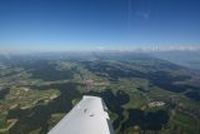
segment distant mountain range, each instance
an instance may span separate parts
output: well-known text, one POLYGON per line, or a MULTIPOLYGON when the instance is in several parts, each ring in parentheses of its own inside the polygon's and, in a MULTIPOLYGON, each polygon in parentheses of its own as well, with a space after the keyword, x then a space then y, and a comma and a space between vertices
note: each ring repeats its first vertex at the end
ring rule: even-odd
POLYGON ((36 51, 28 52, 30 51, 25 52, 21 51, 1 50, 0 48, 0 54, 1 58, 3 57, 7 59, 9 59, 10 56, 16 55, 20 55, 29 54, 33 55, 37 54, 37 57, 43 57, 45 56, 50 58, 57 57, 59 56, 63 57, 63 53, 67 58, 73 55, 74 58, 74 54, 78 56, 78 58, 81 54, 83 57, 90 55, 88 58, 92 55, 97 53, 112 53, 117 54, 130 53, 139 53, 152 56, 157 58, 166 60, 176 64, 184 66, 192 69, 196 69, 200 70, 200 46, 196 46, 198 45, 194 46, 158 46, 150 47, 132 48, 128 49, 124 48, 125 49, 117 50, 113 49, 113 50, 108 49, 94 50, 82 51, 78 50, 70 51, 54 52, 52 57, 52 52, 45 51, 47 52, 36 51))

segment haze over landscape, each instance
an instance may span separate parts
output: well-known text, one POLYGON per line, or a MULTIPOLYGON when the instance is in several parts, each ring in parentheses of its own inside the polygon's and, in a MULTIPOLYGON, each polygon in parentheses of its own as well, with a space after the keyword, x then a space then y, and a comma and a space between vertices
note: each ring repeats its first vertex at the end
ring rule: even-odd
POLYGON ((200 134, 200 35, 200 0, 0 0, 0 134, 46 134, 79 102, 84 95, 92 95, 101 97, 107 106, 114 130, 116 134, 200 134))

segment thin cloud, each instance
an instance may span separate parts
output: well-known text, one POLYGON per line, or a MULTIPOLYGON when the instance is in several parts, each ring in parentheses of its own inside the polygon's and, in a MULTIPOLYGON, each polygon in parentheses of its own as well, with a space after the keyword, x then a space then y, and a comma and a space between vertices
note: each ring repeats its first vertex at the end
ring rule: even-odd
POLYGON ((136 16, 140 17, 144 19, 149 19, 150 15, 148 12, 140 11, 136 11, 135 13, 135 17, 136 16))

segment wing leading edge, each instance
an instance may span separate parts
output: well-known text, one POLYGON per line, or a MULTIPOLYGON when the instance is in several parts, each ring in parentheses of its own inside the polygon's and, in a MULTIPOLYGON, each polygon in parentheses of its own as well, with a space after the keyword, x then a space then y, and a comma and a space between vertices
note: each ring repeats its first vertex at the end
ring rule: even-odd
POLYGON ((80 102, 60 121, 48 134, 114 134, 114 132, 111 124, 109 116, 107 112, 107 108, 105 104, 101 98, 100 97, 92 96, 84 96, 80 102))

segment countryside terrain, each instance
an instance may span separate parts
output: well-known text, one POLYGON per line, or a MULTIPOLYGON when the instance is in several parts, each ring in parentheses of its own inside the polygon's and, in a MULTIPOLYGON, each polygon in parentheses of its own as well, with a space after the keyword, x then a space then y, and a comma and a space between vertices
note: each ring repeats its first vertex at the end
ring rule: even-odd
POLYGON ((56 53, 17 55, 0 55, 0 133, 5 134, 45 134, 53 127, 57 124, 60 119, 72 109, 75 104, 79 102, 84 95, 94 95, 102 97, 107 105, 114 129, 117 134, 200 134, 200 71, 196 69, 187 68, 168 61, 157 58, 147 54, 115 52, 89 52, 87 53, 56 53))

